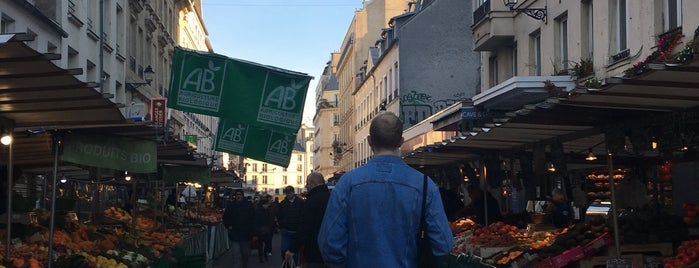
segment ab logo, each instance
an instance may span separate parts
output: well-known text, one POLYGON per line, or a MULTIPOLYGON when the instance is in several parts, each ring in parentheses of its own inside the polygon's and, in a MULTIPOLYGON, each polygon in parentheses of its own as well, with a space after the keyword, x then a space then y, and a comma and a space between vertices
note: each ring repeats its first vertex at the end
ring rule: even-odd
POLYGON ((273 132, 270 137, 270 139, 267 151, 265 158, 277 162, 284 163, 288 163, 290 156, 290 152, 293 145, 293 139, 286 135, 279 133, 275 133, 273 132))
POLYGON ((267 80, 265 89, 259 110, 257 121, 263 123, 270 124, 296 130, 301 122, 303 101, 305 97, 305 91, 308 85, 308 80, 289 78, 290 77, 269 72, 266 79, 267 80))
POLYGON ((219 147, 222 149, 228 150, 235 153, 243 153, 244 146, 248 131, 247 127, 239 123, 237 126, 226 128, 219 142, 219 147))
POLYGON ((219 111, 226 67, 226 61, 204 57, 197 55, 187 54, 180 73, 179 82, 180 89, 177 101, 179 105, 215 112, 219 111))
POLYGON ((270 93, 265 99, 264 106, 281 110, 290 111, 294 110, 297 104, 295 98, 297 93, 303 86, 299 84, 298 86, 295 80, 292 80, 290 86, 281 85, 273 89, 270 93))

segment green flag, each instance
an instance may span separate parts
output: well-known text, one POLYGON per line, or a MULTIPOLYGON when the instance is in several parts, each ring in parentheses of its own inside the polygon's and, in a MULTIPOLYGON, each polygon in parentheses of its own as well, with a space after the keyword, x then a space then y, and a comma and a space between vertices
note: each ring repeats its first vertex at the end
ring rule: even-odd
POLYGON ((168 102, 168 107, 182 111, 210 115, 261 128, 282 130, 288 132, 297 132, 301 124, 305 100, 311 77, 306 74, 281 69, 242 60, 229 58, 218 54, 197 51, 180 48, 175 48, 173 58, 173 64, 168 102))
POLYGON ((134 173, 153 173, 157 172, 157 147, 156 143, 152 141, 148 141, 127 139, 111 136, 76 134, 78 133, 68 133, 63 138, 63 152, 60 156, 61 160, 78 164, 95 167, 107 168, 126 171, 134 173))
POLYGON ((296 133, 283 132, 275 130, 265 129, 242 123, 233 122, 229 120, 222 119, 219 124, 216 140, 214 147, 216 151, 226 152, 238 155, 242 155, 246 157, 285 167, 289 164, 291 153, 293 149, 296 137, 296 133))

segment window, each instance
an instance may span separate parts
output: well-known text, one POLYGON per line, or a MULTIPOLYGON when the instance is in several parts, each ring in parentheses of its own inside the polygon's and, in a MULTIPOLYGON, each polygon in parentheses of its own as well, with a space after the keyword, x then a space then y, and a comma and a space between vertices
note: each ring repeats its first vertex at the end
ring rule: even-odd
POLYGON ((664 29, 666 32, 682 26, 682 0, 665 0, 664 7, 665 12, 664 13, 664 29))
POLYGON ((268 167, 266 163, 263 163, 262 166, 262 172, 266 172, 268 171, 268 167))
POLYGON ((557 49, 559 61, 559 68, 557 71, 561 72, 567 70, 569 61, 568 56, 568 32, 567 15, 563 15, 556 20, 557 40, 557 49))
POLYGON ((257 163, 253 163, 253 172, 257 172, 257 163))
POLYGON ((282 171, 287 172, 288 168, 287 169, 286 167, 282 169, 284 170, 282 171))
POLYGON ((582 3, 581 18, 582 18, 581 29, 581 58, 586 58, 593 59, 594 37, 594 29, 593 24, 594 20, 593 9, 593 0, 587 0, 582 3))
POLYGON ((530 37, 531 41, 530 54, 530 62, 534 65, 530 71, 531 75, 541 76, 541 34, 539 30, 535 31, 530 37))
MULTIPOLYGON (((394 98, 398 98, 399 97, 398 92, 398 90, 400 86, 399 82, 401 81, 399 80, 400 74, 399 76, 398 62, 394 63, 394 71, 395 69, 394 78, 395 79, 394 86, 392 96, 394 98)), ((392 99, 392 98, 389 98, 389 100, 392 99)))
POLYGON ((303 161, 303 155, 299 154, 297 156, 297 160, 299 161, 303 161))
POLYGON ((268 177, 267 175, 263 175, 262 178, 262 184, 268 184, 268 177))
POLYGON ((297 176, 297 184, 302 184, 303 183, 302 180, 302 176, 298 175, 300 176, 297 176))
POLYGON ((518 60, 518 53, 517 46, 516 42, 513 46, 512 55, 512 76, 517 76, 518 74, 517 68, 518 60))
POLYGON ((284 175, 283 178, 283 184, 287 185, 285 184, 289 183, 287 181, 287 175, 284 175))
POLYGON ((13 19, 8 16, 4 14, 1 14, 0 17, 0 33, 10 33, 14 32, 14 19, 13 19))
POLYGON ((297 167, 297 171, 302 171, 303 169, 303 165, 302 164, 298 164, 297 167))
POLYGON ((497 55, 493 53, 489 58, 489 73, 490 79, 489 77, 490 82, 489 87, 493 87, 498 84, 498 66, 497 55))
POLYGON ((616 0, 615 10, 616 20, 615 19, 616 44, 617 52, 622 52, 628 48, 628 18, 628 9, 626 0, 616 0))
POLYGON ((257 177, 258 176, 254 175, 252 177, 252 182, 256 184, 257 182, 257 177))

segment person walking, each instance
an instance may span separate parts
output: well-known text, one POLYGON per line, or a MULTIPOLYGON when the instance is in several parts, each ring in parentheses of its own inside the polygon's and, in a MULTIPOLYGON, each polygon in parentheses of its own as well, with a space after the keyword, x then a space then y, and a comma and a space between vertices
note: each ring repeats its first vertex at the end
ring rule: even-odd
POLYGON ((258 240, 258 258, 260 263, 268 262, 268 257, 271 253, 274 224, 273 215, 270 208, 272 200, 271 196, 265 195, 260 198, 255 209, 255 228, 256 226, 255 234, 258 240))
MULTIPOLYGON (((303 207, 303 200, 297 197, 293 186, 288 186, 284 188, 285 199, 279 204, 279 207, 277 217, 281 235, 280 249, 282 259, 286 258, 286 252, 289 248, 293 240, 298 238, 299 233, 298 232, 301 226, 301 211, 303 207)), ((294 256, 295 263, 299 263, 299 259, 298 256, 294 256)))
POLYGON ((304 261, 303 268, 324 268, 326 267, 323 261, 318 245, 317 238, 329 198, 330 192, 321 173, 313 172, 307 176, 306 188, 308 191, 302 212, 301 226, 299 238, 292 241, 290 248, 286 252, 287 257, 293 257, 298 254, 301 247, 303 247, 302 255, 304 261))
POLYGON ((249 201, 244 196, 244 192, 239 189, 234 192, 233 201, 229 202, 224 212, 223 219, 223 224, 227 229, 230 242, 230 248, 232 252, 233 260, 232 268, 247 268, 249 257, 251 251, 250 242, 253 234, 254 214, 253 208, 249 201))
MULTIPOLYGON (((321 254, 328 267, 403 267, 410 268, 417 267, 418 241, 423 195, 424 175, 406 164, 401 158, 399 149, 404 141, 402 134, 402 123, 396 115, 390 112, 384 112, 377 115, 371 122, 367 141, 373 152, 373 157, 365 164, 346 173, 341 177, 331 193, 318 237, 318 242, 321 254)), ((424 219, 425 223, 425 232, 432 252, 442 263, 446 260, 454 244, 453 238, 437 186, 431 179, 427 179, 424 219)))

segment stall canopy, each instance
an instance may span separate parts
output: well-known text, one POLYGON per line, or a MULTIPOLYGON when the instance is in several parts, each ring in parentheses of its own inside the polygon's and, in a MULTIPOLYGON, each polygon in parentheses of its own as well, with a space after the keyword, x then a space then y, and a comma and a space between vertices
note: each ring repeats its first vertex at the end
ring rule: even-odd
MULTIPOLYGON (((60 59, 61 55, 53 53, 39 53, 23 42, 33 40, 34 35, 18 33, 14 34, 0 34, 0 131, 13 131, 13 164, 26 172, 38 174, 42 173, 46 174, 53 170, 54 155, 52 151, 52 137, 57 133, 77 133, 85 135, 99 135, 132 140, 152 141, 156 143, 158 163, 185 165, 205 166, 205 162, 194 158, 194 149, 182 141, 174 139, 168 129, 150 125, 146 122, 132 122, 126 120, 119 109, 119 105, 110 101, 111 94, 103 94, 96 90, 99 84, 82 82, 74 76, 82 73, 82 68, 63 69, 55 65, 52 61, 60 59)), ((88 179, 87 167, 68 163, 60 163, 58 173, 71 178, 88 179)), ((4 152, 0 157, 0 163, 7 163, 8 155, 4 152)))
MULTIPOLYGON (((695 59, 685 64, 649 64, 649 71, 640 75, 629 78, 607 78, 602 88, 584 88, 578 87, 567 90, 564 96, 551 96, 521 104, 517 109, 504 110, 503 115, 491 118, 484 122, 469 125, 468 119, 454 120, 454 114, 461 114, 461 111, 455 111, 433 121, 436 130, 453 132, 453 138, 414 150, 402 152, 404 160, 411 165, 440 165, 467 160, 476 153, 486 151, 509 151, 513 152, 532 149, 535 145, 555 141, 561 141, 565 151, 580 154, 580 160, 592 149, 595 155, 606 155, 606 146, 599 146, 605 143, 605 130, 612 126, 621 125, 628 127, 638 126, 659 125, 678 119, 689 120, 677 124, 699 121, 697 114, 699 105, 699 59, 695 59)), ((473 105, 478 108, 489 107, 488 111, 499 108, 494 103, 512 103, 504 100, 506 93, 499 97, 487 92, 473 97, 473 105)))

